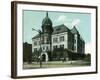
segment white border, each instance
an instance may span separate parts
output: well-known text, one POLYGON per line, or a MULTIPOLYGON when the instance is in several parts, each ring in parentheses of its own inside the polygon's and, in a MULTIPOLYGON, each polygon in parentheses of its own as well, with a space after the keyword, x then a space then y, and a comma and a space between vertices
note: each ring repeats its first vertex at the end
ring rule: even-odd
POLYGON ((32 5, 22 4, 18 4, 17 7, 17 76, 25 76, 38 75, 53 74, 57 74, 68 73, 72 73, 87 72, 96 71, 96 53, 94 52, 96 52, 95 48, 96 49, 95 43, 96 41, 95 42, 96 37, 95 32, 96 34, 95 30, 96 32, 95 24, 96 26, 96 18, 95 20, 96 16, 96 10, 94 9, 88 8, 68 7, 51 6, 39 5, 32 5), (23 54, 22 39, 22 11, 23 9, 32 10, 41 10, 52 11, 56 11, 71 12, 76 12, 87 13, 91 13, 91 41, 92 39, 91 44, 91 66, 89 67, 76 67, 72 68, 74 67, 68 68, 58 68, 54 69, 56 68, 41 69, 37 69, 23 70, 23 56, 22 52, 23 54))

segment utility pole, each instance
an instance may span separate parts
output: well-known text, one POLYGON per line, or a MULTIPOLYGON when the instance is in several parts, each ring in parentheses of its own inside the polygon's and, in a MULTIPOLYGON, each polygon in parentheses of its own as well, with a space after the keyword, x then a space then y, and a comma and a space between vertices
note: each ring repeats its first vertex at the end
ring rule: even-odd
POLYGON ((40 54, 40 61, 39 59, 40 63, 40 68, 42 68, 42 58, 41 54, 42 50, 41 45, 41 34, 42 34, 41 30, 37 30, 33 28, 31 29, 39 33, 40 39, 40 44, 39 42, 40 46, 39 52, 40 54))

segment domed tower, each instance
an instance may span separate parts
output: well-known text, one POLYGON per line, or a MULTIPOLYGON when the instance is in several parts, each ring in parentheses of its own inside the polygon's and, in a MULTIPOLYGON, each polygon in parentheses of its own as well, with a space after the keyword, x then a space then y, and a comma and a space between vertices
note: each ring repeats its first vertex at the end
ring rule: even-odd
POLYGON ((43 19, 42 24, 42 31, 50 34, 51 33, 53 32, 52 22, 50 18, 48 16, 48 12, 46 12, 46 17, 43 19))
MULTIPOLYGON (((51 36, 53 31, 52 22, 48 15, 48 12, 46 12, 46 16, 43 20, 42 23, 42 27, 41 25, 42 29, 42 38, 43 42, 42 40, 43 44, 44 44, 49 46, 46 46, 50 48, 46 49, 46 51, 50 50, 51 52, 51 46, 52 42, 51 44, 52 40, 51 42, 51 36)), ((45 45, 44 47, 46 47, 45 45)))

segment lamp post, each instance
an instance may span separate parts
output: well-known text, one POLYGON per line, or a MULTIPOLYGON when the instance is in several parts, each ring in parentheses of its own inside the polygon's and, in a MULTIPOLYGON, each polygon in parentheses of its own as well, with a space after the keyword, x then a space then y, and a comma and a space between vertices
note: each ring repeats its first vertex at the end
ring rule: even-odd
POLYGON ((41 44, 41 32, 42 34, 41 30, 37 30, 33 28, 31 29, 39 33, 40 39, 40 44, 39 42, 40 46, 40 51, 39 49, 40 55, 40 68, 42 68, 42 60, 41 51, 42 53, 41 44))

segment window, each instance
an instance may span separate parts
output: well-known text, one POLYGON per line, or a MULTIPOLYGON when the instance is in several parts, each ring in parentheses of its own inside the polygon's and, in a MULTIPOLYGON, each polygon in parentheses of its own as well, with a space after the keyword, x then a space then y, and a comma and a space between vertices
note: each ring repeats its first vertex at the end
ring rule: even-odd
POLYGON ((53 42, 56 42, 54 43, 58 42, 58 38, 53 38, 53 42))
POLYGON ((74 46, 72 46, 72 51, 74 48, 74 46))
POLYGON ((57 49, 57 45, 56 45, 52 47, 54 48, 52 49, 57 49))
POLYGON ((57 45, 54 47, 57 48, 57 45))
POLYGON ((48 46, 47 45, 46 50, 48 50, 48 46))
POLYGON ((58 31, 62 29, 60 28, 55 29, 58 31))
POLYGON ((35 41, 34 44, 35 47, 37 45, 37 41, 35 41))
POLYGON ((76 39, 75 38, 74 43, 76 43, 76 39))
POLYGON ((59 45, 61 46, 59 47, 64 49, 64 45, 59 45))
POLYGON ((55 46, 53 46, 53 51, 55 48, 55 46))
POLYGON ((34 51, 37 51, 37 48, 34 48, 34 51))
POLYGON ((43 47, 43 50, 45 50, 45 47, 43 47))
POLYGON ((50 43, 50 41, 48 37, 47 39, 47 43, 50 43))
POLYGON ((64 41, 64 36, 61 36, 60 38, 60 42, 64 41))

